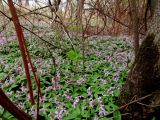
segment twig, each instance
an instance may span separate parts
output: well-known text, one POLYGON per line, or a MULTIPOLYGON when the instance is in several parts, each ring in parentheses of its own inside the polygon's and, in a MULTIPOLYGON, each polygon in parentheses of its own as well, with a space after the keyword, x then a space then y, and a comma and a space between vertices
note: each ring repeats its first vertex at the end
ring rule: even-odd
POLYGON ((159 107, 160 105, 148 105, 140 102, 136 102, 136 103, 146 107, 151 107, 152 108, 159 107))
MULTIPOLYGON (((123 113, 125 114, 117 115, 116 117, 120 116, 124 116, 131 115, 131 113, 123 113)), ((111 118, 107 118, 107 120, 113 120, 115 118, 113 117, 109 117, 111 118)))
POLYGON ((147 98, 153 95, 151 94, 144 96, 138 99, 128 103, 113 111, 107 114, 106 116, 113 114, 114 112, 124 108, 127 106, 128 106, 139 101, 147 98))
POLYGON ((49 45, 54 47, 55 48, 61 49, 64 50, 64 49, 54 45, 54 44, 51 43, 47 41, 38 35, 34 32, 25 27, 21 25, 24 29, 28 31, 37 37, 42 41, 48 44, 49 45))

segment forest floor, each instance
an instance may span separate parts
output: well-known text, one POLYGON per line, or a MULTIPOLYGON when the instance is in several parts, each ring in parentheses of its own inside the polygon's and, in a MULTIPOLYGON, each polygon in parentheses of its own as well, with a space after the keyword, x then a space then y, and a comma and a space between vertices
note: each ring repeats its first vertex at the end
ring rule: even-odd
MULTIPOLYGON (((125 38, 113 38, 93 37, 86 41, 85 46, 85 56, 83 56, 83 44, 79 44, 80 40, 76 39, 72 41, 74 44, 76 49, 74 51, 71 49, 71 45, 69 41, 65 40, 61 41, 51 37, 53 41, 54 45, 62 46, 58 48, 54 48, 50 47, 47 49, 46 44, 36 39, 27 39, 27 45, 31 55, 33 64, 36 69, 38 77, 41 83, 42 98, 40 101, 40 115, 46 118, 46 120, 55 119, 69 120, 73 119, 80 120, 87 119, 102 120, 113 119, 120 120, 121 116, 122 116, 118 110, 111 116, 107 117, 107 114, 113 111, 118 108, 117 102, 117 98, 120 94, 121 87, 125 84, 125 80, 133 58, 132 48, 130 42, 125 38), (55 66, 53 63, 53 57, 55 60, 55 66), (55 78, 58 81, 55 85, 55 78), (61 48, 65 48, 65 50, 59 49, 61 48), (50 48, 50 53, 48 50, 50 48)), ((18 45, 18 41, 10 41, 6 44, 0 45, 0 85, 5 92, 12 101, 18 106, 22 109, 27 112, 34 118, 36 114, 36 105, 32 106, 29 100, 28 90, 20 53, 18 45)), ((15 119, 10 114, 2 109, 0 109, 0 115, 2 118, 15 119)), ((35 101, 37 98, 37 88, 34 80, 32 81, 34 92, 35 101)), ((33 80, 33 76, 31 73, 31 77, 33 80)))

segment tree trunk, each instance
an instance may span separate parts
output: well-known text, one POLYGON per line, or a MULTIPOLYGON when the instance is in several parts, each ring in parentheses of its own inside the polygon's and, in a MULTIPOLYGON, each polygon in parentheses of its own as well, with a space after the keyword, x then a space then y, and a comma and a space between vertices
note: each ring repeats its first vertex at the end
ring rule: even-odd
POLYGON ((154 116, 158 120, 160 119, 160 107, 157 106, 160 106, 160 55, 159 57, 160 49, 160 23, 159 25, 160 19, 160 0, 152 0, 152 10, 154 10, 153 15, 149 24, 149 28, 143 41, 140 47, 132 67, 130 72, 129 73, 126 86, 124 88, 126 92, 122 92, 122 94, 120 97, 120 103, 123 104, 129 102, 132 100, 140 98, 149 94, 153 95, 150 97, 135 103, 127 107, 127 112, 131 113, 130 114, 130 117, 123 118, 123 120, 130 120, 128 119, 135 120, 140 120, 144 119, 151 120, 154 116))
POLYGON ((29 0, 26 0, 25 5, 28 6, 29 6, 29 0))
POLYGON ((138 52, 139 46, 139 34, 138 27, 139 29, 138 24, 138 15, 137 4, 137 0, 130 0, 131 10, 131 18, 133 30, 132 29, 133 33, 134 46, 135 56, 136 56, 138 52))
POLYGON ((1 10, 3 5, 2 0, 0 0, 0 10, 1 10))
POLYGON ((18 0, 18 4, 21 5, 22 5, 22 0, 18 0))
POLYGON ((82 16, 83 12, 82 14, 84 5, 85 0, 79 0, 78 3, 77 15, 78 19, 77 17, 78 21, 80 21, 81 24, 82 21, 82 16))

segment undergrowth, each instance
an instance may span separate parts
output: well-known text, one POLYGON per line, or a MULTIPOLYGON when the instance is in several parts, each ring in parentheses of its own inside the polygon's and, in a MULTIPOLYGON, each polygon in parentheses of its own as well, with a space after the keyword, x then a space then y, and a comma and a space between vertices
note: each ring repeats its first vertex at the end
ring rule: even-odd
MULTIPOLYGON (((118 108, 117 103, 117 98, 120 94, 121 88, 127 76, 128 71, 130 64, 130 58, 131 53, 130 46, 124 38, 118 39, 119 38, 109 39, 101 39, 95 37, 88 41, 88 44, 85 49, 85 58, 82 57, 82 48, 77 46, 75 51, 70 48, 65 50, 55 49, 51 49, 49 52, 45 44, 40 43, 36 41, 31 41, 27 42, 34 66, 36 69, 37 74, 40 81, 41 90, 43 98, 40 101, 40 115, 44 117, 43 119, 49 120, 53 119, 72 120, 113 120, 121 120, 121 113, 118 111, 113 114, 113 116, 106 117, 107 114, 113 111, 118 108), (55 79, 57 80, 56 87, 55 86, 55 79), (83 59, 85 61, 83 69, 83 59)), ((5 92, 12 101, 19 107, 26 112, 27 112, 34 118, 36 115, 36 106, 31 106, 28 93, 27 84, 18 45, 16 41, 11 42, 0 46, 0 85, 5 92)), ((0 109, 0 117, 5 119, 6 118, 11 120, 15 118, 1 108, 0 109)), ((37 95, 37 87, 32 74, 31 74, 34 91, 34 96, 36 101, 37 95)), ((66 41, 66 45, 68 44, 66 41)))

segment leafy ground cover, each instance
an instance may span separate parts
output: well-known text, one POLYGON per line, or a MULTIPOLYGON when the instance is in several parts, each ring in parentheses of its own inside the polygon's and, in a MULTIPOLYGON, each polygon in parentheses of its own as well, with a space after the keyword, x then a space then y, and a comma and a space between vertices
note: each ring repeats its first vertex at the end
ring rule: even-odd
MULTIPOLYGON (((43 97, 40 101, 40 115, 44 117, 47 120, 55 119, 70 120, 105 120, 110 119, 119 120, 121 119, 121 115, 119 111, 115 112, 112 117, 106 117, 107 114, 113 111, 118 108, 117 103, 117 97, 119 96, 121 88, 127 76, 128 70, 130 66, 131 56, 131 47, 125 38, 115 38, 103 39, 95 37, 89 40, 85 52, 85 57, 83 58, 81 47, 77 48, 75 52, 69 48, 64 51, 57 49, 51 50, 50 52, 46 49, 46 45, 36 41, 30 41, 27 43, 32 59, 34 65, 41 83, 41 90, 43 97), (55 87, 55 78, 57 82, 55 87)), ((28 93, 27 84, 26 80, 19 50, 17 41, 12 41, 7 44, 1 45, 0 48, 0 85, 5 92, 12 101, 18 106, 26 112, 27 112, 34 117, 36 116, 36 106, 31 106, 28 93)), ((14 119, 9 113, 0 108, 0 114, 1 118, 5 118, 14 119)), ((36 84, 33 78, 32 84, 33 83, 34 92, 35 100, 37 97, 37 91, 36 84)), ((68 44, 66 41, 66 45, 68 44)), ((32 79, 33 75, 31 75, 32 79)))

